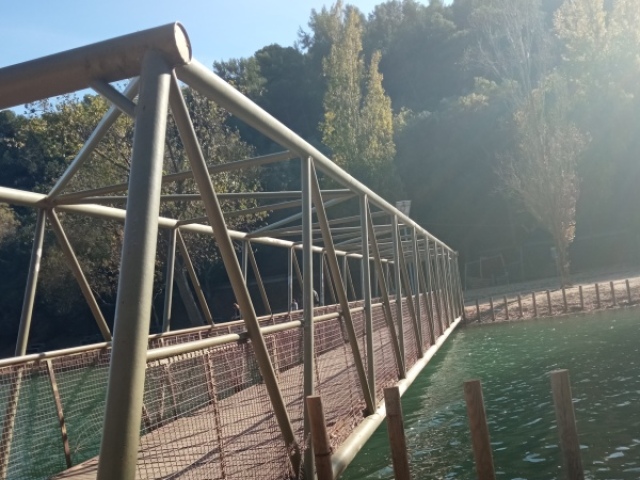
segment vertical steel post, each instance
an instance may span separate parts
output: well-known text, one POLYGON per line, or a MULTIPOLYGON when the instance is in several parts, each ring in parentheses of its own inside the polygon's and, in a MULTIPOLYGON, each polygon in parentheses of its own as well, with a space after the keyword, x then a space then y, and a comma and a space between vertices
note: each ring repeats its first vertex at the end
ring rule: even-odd
POLYGON ((402 305, 402 292, 400 276, 400 264, 405 260, 400 258, 399 245, 400 239, 398 233, 398 220, 396 215, 392 215, 392 241, 394 269, 394 280, 396 304, 396 321, 398 332, 400 350, 404 362, 406 361, 406 357, 404 339, 403 312, 402 305))
MULTIPOLYGON (((314 329, 313 318, 314 314, 313 275, 313 261, 312 204, 311 173, 311 165, 312 159, 304 156, 301 160, 302 221, 302 242, 303 246, 302 255, 303 272, 302 299, 301 298, 303 309, 304 367, 304 398, 315 395, 315 363, 314 329)), ((315 474, 314 467, 314 451, 312 445, 307 445, 304 461, 305 469, 305 478, 313 479, 315 474)), ((307 404, 305 402, 304 429, 304 438, 308 438, 311 427, 307 404)))
MULTIPOLYGON (((342 274, 342 280, 345 285, 347 285, 348 280, 347 279, 347 267, 348 269, 347 260, 348 262, 347 257, 345 254, 343 257, 342 255, 342 264, 341 268, 342 274)), ((347 294, 348 296, 348 292, 347 290, 347 294)))
POLYGON ((127 206, 121 262, 120 279, 118 287, 113 344, 97 479, 102 480, 118 479, 131 480, 135 478, 143 400, 147 345, 150 319, 160 200, 161 182, 167 114, 167 104, 171 72, 160 53, 152 50, 145 54, 142 62, 141 85, 140 95, 136 114, 127 206))
MULTIPOLYGON (((440 269, 438 266, 438 244, 434 242, 433 247, 433 260, 429 258, 429 270, 432 271, 433 285, 432 295, 434 296, 434 301, 436 305, 436 309, 438 312, 438 323, 440 326, 440 331, 441 335, 445 331, 447 323, 447 319, 445 317, 444 307, 442 303, 442 292, 440 284, 440 269)), ((429 249, 429 255, 431 255, 431 251, 429 249)))
POLYGON ((177 236, 177 229, 171 229, 169 232, 169 243, 167 255, 166 274, 165 293, 163 317, 162 332, 167 332, 170 330, 172 310, 172 302, 175 267, 175 260, 177 236))
POLYGON ((288 248, 287 253, 287 302, 288 300, 287 307, 287 311, 291 311, 292 307, 293 297, 293 262, 292 258, 293 252, 293 248, 288 248))
POLYGON ((422 267, 423 264, 419 249, 417 253, 418 259, 417 269, 418 275, 418 280, 420 288, 425 299, 426 312, 428 331, 429 329, 429 337, 430 345, 434 345, 436 341, 433 318, 433 308, 430 299, 430 292, 422 267))
POLYGON ((290 458, 294 472, 298 472, 301 461, 301 455, 270 357, 247 287, 244 283, 240 266, 227 228, 219 201, 210 178, 206 163, 198 141, 176 78, 172 76, 170 99, 172 112, 190 162, 195 180, 199 191, 225 267, 251 342, 259 368, 290 458))
POLYGON ((368 231, 371 244, 371 248, 373 255, 375 268, 378 273, 377 279, 379 283, 379 287, 382 298, 383 310, 387 327, 389 331, 393 348, 398 372, 399 379, 405 378, 405 369, 404 360, 400 349, 398 336, 394 325, 389 294, 387 286, 386 278, 383 272, 383 267, 377 241, 376 235, 370 213, 368 209, 368 231))
MULTIPOLYGON (((42 208, 38 211, 26 287, 24 295, 18 335, 15 351, 15 356, 22 356, 26 354, 33 310, 42 254, 43 240, 45 228, 45 212, 42 208)), ((0 479, 5 479, 9 464, 12 439, 16 416, 18 407, 22 376, 22 368, 17 373, 16 380, 10 391, 7 401, 0 439, 0 479)))
POLYGON ((420 293, 418 271, 419 273, 419 259, 417 235, 416 229, 414 226, 411 230, 412 234, 412 240, 413 260, 412 264, 413 268, 413 282, 415 294, 415 308, 421 345, 424 346, 423 332, 422 329, 421 310, 420 293))
POLYGON ((367 368, 370 390, 373 401, 377 406, 376 395, 375 366, 373 334, 372 301, 371 292, 371 276, 369 258, 370 258, 369 247, 368 224, 369 219, 368 210, 368 199, 366 195, 359 196, 360 208, 361 240, 362 250, 362 264, 361 275, 362 293, 364 301, 364 316, 366 336, 367 358, 367 368))
POLYGON ((249 243, 250 242, 246 240, 242 242, 242 271, 245 284, 246 285, 248 285, 248 251, 250 248, 249 243))
POLYGON ((422 358, 424 354, 421 333, 419 326, 419 321, 416 314, 411 288, 411 284, 405 260, 405 253, 402 244, 402 240, 398 244, 398 248, 400 265, 402 286, 405 291, 406 289, 406 299, 407 305, 412 322, 417 349, 418 354, 418 358, 422 358))
POLYGON ((325 292, 324 269, 325 271, 324 262, 324 251, 320 253, 319 264, 319 284, 318 286, 319 302, 321 306, 325 306, 325 292))
POLYGON ((37 217, 31 255, 26 287, 23 299, 23 303, 15 352, 15 356, 22 356, 26 354, 32 316, 42 255, 43 242, 45 227, 45 211, 42 209, 38 209, 37 217))
POLYGON ((362 391, 368 414, 373 414, 375 411, 375 405, 371 396, 367 378, 359 348, 358 341, 354 327, 346 294, 346 290, 341 278, 335 249, 321 194, 320 188, 313 165, 311 171, 311 181, 313 201, 315 205, 318 220, 322 233, 323 240, 327 254, 327 260, 330 272, 334 282, 341 309, 341 314, 344 320, 344 325, 347 331, 352 352, 353 359, 362 391))

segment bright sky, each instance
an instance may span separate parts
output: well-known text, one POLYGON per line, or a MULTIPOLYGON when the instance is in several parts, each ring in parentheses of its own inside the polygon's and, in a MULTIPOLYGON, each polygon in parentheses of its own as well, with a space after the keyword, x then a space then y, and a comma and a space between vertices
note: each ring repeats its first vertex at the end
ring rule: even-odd
MULTIPOLYGON (((320 9, 326 0, 106 0, 18 0, 5 3, 0 16, 0 67, 13 64, 117 36, 179 20, 185 27, 191 40, 194 57, 209 67, 213 61, 251 55, 261 47, 274 43, 284 46, 293 45, 300 27, 308 31, 307 24, 312 8, 320 9)), ((367 15, 381 0, 352 0, 347 2, 356 6, 367 15)))

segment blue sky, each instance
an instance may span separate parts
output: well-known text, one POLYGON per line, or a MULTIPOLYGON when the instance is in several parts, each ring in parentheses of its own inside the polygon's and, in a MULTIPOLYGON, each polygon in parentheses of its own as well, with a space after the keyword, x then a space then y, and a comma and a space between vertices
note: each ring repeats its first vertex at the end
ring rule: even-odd
MULTIPOLYGON (((154 0, 110 0, 106 1, 88 0, 18 0, 4 3, 0 17, 0 67, 5 66, 132 32, 175 21, 182 22, 190 37, 193 49, 194 58, 209 66, 216 60, 250 55, 263 46, 274 43, 285 46, 292 45, 297 38, 297 33, 300 27, 306 28, 312 8, 320 9, 325 2, 321 0, 154 0)), ((355 5, 368 15, 381 0, 353 0, 347 3, 355 5)))

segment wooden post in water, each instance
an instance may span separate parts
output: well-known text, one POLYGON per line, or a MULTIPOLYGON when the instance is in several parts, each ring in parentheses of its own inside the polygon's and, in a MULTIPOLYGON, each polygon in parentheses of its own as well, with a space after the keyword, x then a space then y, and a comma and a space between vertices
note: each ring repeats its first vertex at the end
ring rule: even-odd
POLYGON ((571 392, 568 370, 556 370, 551 373, 551 384, 561 449, 563 454, 566 477, 569 480, 584 480, 584 474, 580 454, 580 449, 571 392))
POLYGON ((478 323, 481 323, 481 314, 479 304, 479 302, 477 298, 475 302, 476 303, 477 319, 478 323))
POLYGON ((583 287, 584 286, 580 285, 579 288, 580 306, 582 311, 584 311, 584 300, 583 291, 583 287))
POLYGON ((472 442, 478 480, 495 480, 495 474, 491 448, 490 439, 483 399, 481 384, 479 380, 470 380, 464 382, 464 392, 471 433, 472 442))
POLYGON ((331 447, 326 427, 321 398, 318 396, 306 396, 306 405, 309 413, 310 425, 317 477, 318 480, 333 480, 333 472, 331 458, 331 447))
POLYGON ((599 286, 596 282, 595 286, 596 298, 596 306, 598 309, 601 308, 600 294, 599 290, 599 286))
POLYGON ((387 427, 392 456, 394 470, 395 480, 411 480, 408 458, 408 454, 404 429, 402 411, 399 388, 396 386, 384 389, 387 427))
POLYGON ((504 298, 505 314, 505 319, 508 320, 509 320, 509 316, 508 305, 507 297, 505 294, 504 298))
POLYGON ((615 292, 614 283, 612 280, 610 283, 611 297, 613 306, 617 306, 617 301, 615 292))
POLYGON ((536 297, 535 292, 532 292, 532 300, 533 306, 534 318, 536 318, 538 316, 537 311, 536 297))
POLYGON ((630 305, 632 301, 631 293, 630 284, 628 279, 625 280, 628 300, 628 302, 630 305))
POLYGON ((563 305, 563 311, 565 314, 568 313, 568 306, 567 302, 566 291, 564 286, 562 286, 563 305))
POLYGON ((548 307, 548 312, 549 316, 553 316, 552 304, 551 303, 550 291, 548 289, 546 292, 548 307))
POLYGON ((494 323, 496 319, 495 314, 493 299, 494 298, 490 297, 490 307, 492 320, 494 323))
POLYGON ((522 299, 520 294, 518 294, 517 298, 519 310, 519 318, 523 318, 523 314, 522 299))

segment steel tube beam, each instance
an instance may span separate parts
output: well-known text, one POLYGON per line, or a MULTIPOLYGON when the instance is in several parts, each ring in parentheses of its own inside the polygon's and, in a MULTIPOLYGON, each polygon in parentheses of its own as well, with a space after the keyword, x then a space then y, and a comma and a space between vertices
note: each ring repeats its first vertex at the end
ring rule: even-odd
POLYGON ((131 118, 135 118, 135 110, 136 106, 135 103, 118 91, 110 84, 101 80, 95 80, 90 82, 90 87, 96 92, 112 103, 112 105, 119 109, 131 118))
POLYGON ((293 253, 293 249, 289 248, 287 251, 287 304, 287 308, 290 313, 292 309, 293 297, 293 261, 292 257, 293 253))
POLYGON ((247 287, 244 283, 240 266, 223 215, 222 210, 208 172, 206 163, 197 138, 176 78, 172 77, 170 97, 171 109, 188 156, 196 183, 202 197, 209 221, 216 235, 216 241, 234 293, 249 335, 260 371, 273 407, 275 416, 283 437, 294 471, 299 471, 301 455, 269 354, 247 287))
MULTIPOLYGON (((219 200, 239 200, 252 199, 261 200, 296 199, 300 198, 301 193, 294 191, 283 191, 281 192, 232 192, 219 194, 219 200)), ((127 202, 128 197, 123 195, 71 197, 72 194, 64 194, 56 203, 57 205, 86 204, 123 204, 127 202)), ((161 196, 161 202, 172 202, 201 201, 201 194, 167 194, 161 196)), ((340 198, 354 195, 349 191, 345 189, 343 190, 323 190, 326 194, 325 198, 340 198)))
MULTIPOLYGON (((61 205, 55 210, 85 215, 96 218, 110 219, 124 223, 126 211, 123 209, 98 205, 61 205)), ((0 201, 15 205, 27 206, 39 209, 43 202, 46 203, 46 195, 18 190, 0 186, 0 201)), ((302 247, 299 243, 265 236, 259 236, 251 239, 252 243, 267 245, 275 247, 287 248, 292 247, 301 251, 302 247)), ((179 227, 181 231, 209 235, 213 235, 213 227, 207 225, 192 224, 179 227)), ((178 220, 158 216, 157 220, 160 228, 171 229, 176 228, 178 220)), ((248 233, 228 229, 229 236, 234 240, 240 241, 250 238, 248 233)), ((348 255, 352 258, 361 258, 360 254, 338 251, 338 255, 348 255)), ((324 251, 323 247, 313 246, 313 251, 317 253, 324 251)))
POLYGON ((107 480, 114 479, 131 480, 135 478, 142 412, 148 335, 151 312, 151 304, 157 239, 159 203, 167 112, 167 101, 170 84, 170 70, 161 53, 151 50, 144 55, 141 77, 141 88, 135 122, 131 167, 129 181, 130 200, 127 205, 127 221, 124 228, 124 237, 121 261, 120 280, 118 285, 113 344, 102 438, 97 476, 97 480, 107 480))
MULTIPOLYGON (((210 175, 219 173, 254 167, 295 158, 295 154, 286 151, 278 153, 220 164, 208 166, 207 169, 210 175)), ((60 195, 60 198, 56 200, 55 204, 69 204, 76 203, 86 197, 93 197, 126 191, 128 188, 128 183, 124 183, 114 185, 60 195)), ((162 184, 193 178, 193 171, 188 171, 165 175, 162 178, 162 184)), ((234 195, 232 194, 221 194, 224 195, 234 195)))
POLYGON ((61 249, 72 272, 93 315, 105 341, 112 341, 112 336, 105 319, 99 307, 88 282, 83 272, 78 260, 57 216, 52 209, 47 212, 47 217, 61 249))
POLYGON ((284 147, 296 152, 301 156, 312 156, 317 167, 330 177, 359 195, 366 194, 372 203, 388 213, 397 216, 406 226, 415 226, 423 233, 430 236, 434 242, 448 248, 443 242, 436 238, 377 194, 345 172, 332 161, 315 148, 216 75, 207 67, 194 60, 187 65, 180 67, 176 69, 179 78, 183 81, 274 141, 284 147))
POLYGON ((417 254, 418 259, 417 266, 418 278, 418 282, 424 296, 425 300, 427 322, 430 346, 434 344, 436 339, 434 328, 434 324, 433 307, 431 301, 431 294, 423 270, 423 263, 420 250, 417 254))
POLYGON ((162 332, 165 333, 170 330, 172 310, 172 302, 175 267, 175 261, 177 237, 177 229, 173 229, 169 231, 169 242, 167 256, 165 290, 165 294, 163 316, 162 332))
POLYGON ((263 280, 259 271, 258 265, 251 247, 250 242, 247 241, 247 251, 250 262, 254 273, 261 297, 263 304, 268 315, 272 315, 273 314, 268 298, 265 288, 263 280))
POLYGON ((365 194, 360 197, 360 214, 362 249, 362 265, 361 274, 362 294, 364 301, 364 316, 366 336, 367 360, 367 370, 369 382, 370 393, 374 404, 377 405, 376 393, 375 358, 374 354, 373 331, 372 301, 371 294, 371 281, 368 222, 370 218, 369 214, 368 201, 365 194))
MULTIPOLYGON (((271 236, 271 231, 278 228, 282 226, 301 219, 302 215, 301 213, 298 213, 277 221, 272 224, 257 229, 252 232, 248 235, 251 238, 256 238, 262 236, 271 236)), ((334 206, 343 202, 351 198, 352 197, 342 197, 330 200, 324 204, 324 209, 334 206)), ((312 213, 316 213, 316 207, 312 208, 312 213)))
POLYGON ((402 292, 400 264, 404 261, 400 257, 400 243, 398 233, 398 220, 395 214, 392 218, 392 223, 393 227, 392 231, 393 245, 393 264, 395 294, 396 304, 396 321, 398 332, 400 350, 404 362, 406 362, 406 353, 404 339, 403 311, 402 304, 402 292))
MULTIPOLYGON (((302 201, 302 261, 303 265, 302 280, 303 333, 303 364, 303 399, 315 394, 315 349, 313 316, 314 312, 313 264, 312 237, 312 189, 311 185, 312 159, 304 156, 301 160, 301 187, 303 194, 302 201)), ((305 478, 313 479, 315 475, 314 453, 313 446, 309 445, 305 451, 305 478)), ((311 431, 309 415, 305 401, 304 406, 304 434, 306 439, 311 431)))
POLYGON ((419 254, 417 236, 417 232, 414 227, 412 230, 412 236, 413 244, 412 246, 413 274, 415 293, 415 301, 416 315, 418 322, 418 329, 420 336, 421 345, 424 345, 421 316, 420 292, 419 279, 419 254))
POLYGON ((141 67, 140 61, 148 50, 152 49, 161 53, 166 62, 172 67, 187 64, 191 59, 191 46, 185 30, 178 22, 111 39, 0 69, 0 110, 10 107, 81 90, 90 87, 91 81, 99 79, 106 82, 119 81, 139 75, 141 67))
MULTIPOLYGON (((301 269, 297 258, 297 254, 295 252, 295 248, 293 251, 293 262, 294 268, 298 282, 298 285, 300 289, 301 295, 303 295, 304 285, 303 277, 301 269)), ((301 301, 302 303, 302 299, 301 297, 301 301)))
POLYGON ((399 262, 399 268, 401 275, 401 284, 404 290, 406 290, 406 301, 412 322, 416 344, 417 345, 418 357, 421 358, 424 354, 421 333, 419 326, 419 320, 416 313, 409 275, 407 269, 402 242, 399 242, 398 245, 400 257, 399 262))
MULTIPOLYGON (((47 196, 48 201, 59 195, 79 169, 90 156, 100 142, 111 127, 117 120, 121 114, 121 110, 112 105, 103 117, 82 147, 76 156, 56 183, 47 196)), ((139 88, 139 82, 138 78, 134 78, 128 84, 123 94, 127 99, 131 100, 137 95, 139 88)))
POLYGON ((177 245, 180 252, 196 294, 197 299, 205 319, 209 325, 214 325, 213 317, 209 308, 201 285, 187 249, 187 247, 180 231, 178 229, 177 234, 177 245))
MULTIPOLYGON (((42 254, 42 250, 45 227, 45 213, 43 209, 38 210, 26 287, 24 295, 18 334, 15 351, 15 357, 26 355, 33 309, 42 254)), ((15 382, 11 387, 6 403, 5 414, 3 418, 0 440, 0 479, 5 479, 9 463, 16 417, 17 413, 23 373, 21 368, 17 373, 15 382)))
POLYGON ((341 278, 335 249, 332 241, 330 227, 327 222, 326 214, 315 170, 311 164, 311 190, 314 203, 316 207, 318 220, 321 225, 323 232, 323 238, 326 246, 328 266, 336 286, 336 292, 338 296, 344 320, 344 324, 348 335, 354 362, 368 412, 372 414, 375 410, 375 405, 371 396, 370 389, 361 356, 348 302, 345 288, 341 278))

